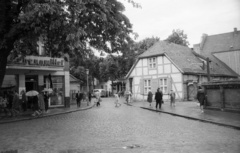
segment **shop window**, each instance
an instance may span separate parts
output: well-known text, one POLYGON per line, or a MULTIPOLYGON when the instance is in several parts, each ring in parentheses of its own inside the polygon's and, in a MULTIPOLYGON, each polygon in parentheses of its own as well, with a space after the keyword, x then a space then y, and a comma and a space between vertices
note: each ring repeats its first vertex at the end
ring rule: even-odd
POLYGON ((152 57, 154 58, 149 58, 148 60, 149 68, 156 68, 156 57, 152 57))
POLYGON ((151 80, 150 79, 148 80, 144 80, 144 94, 148 94, 148 93, 151 89, 151 80))
MULTIPOLYGON (((49 93, 50 100, 49 101, 49 106, 55 106, 64 105, 64 89, 63 80, 63 76, 53 76, 51 77, 53 88, 51 93, 49 93)), ((50 80, 48 76, 45 76, 44 79, 44 83, 46 88, 50 88, 50 80)))
POLYGON ((159 87, 161 91, 165 94, 168 92, 168 79, 166 78, 160 78, 159 81, 159 87))

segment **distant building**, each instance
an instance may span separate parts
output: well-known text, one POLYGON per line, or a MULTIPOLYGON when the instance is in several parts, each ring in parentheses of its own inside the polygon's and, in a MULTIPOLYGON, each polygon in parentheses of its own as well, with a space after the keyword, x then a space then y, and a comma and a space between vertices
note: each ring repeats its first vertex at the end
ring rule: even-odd
MULTIPOLYGON (((206 57, 200 55, 196 53, 191 49, 187 47, 163 41, 160 41, 156 43, 142 54, 140 55, 126 76, 127 81, 126 88, 133 93, 133 99, 140 100, 146 100, 148 91, 151 90, 154 94, 159 87, 164 93, 163 99, 167 100, 169 98, 168 94, 171 89, 176 92, 176 99, 181 100, 192 100, 196 98, 197 88, 202 83, 208 81, 206 76, 208 76, 206 63, 206 57)), ((227 67, 221 62, 215 59, 211 58, 210 67, 210 79, 227 80, 237 78, 237 74, 227 67)))
POLYGON ((221 34, 211 35, 203 34, 202 39, 200 43, 194 45, 194 51, 199 54, 203 56, 211 58, 211 60, 217 61, 219 64, 220 62, 224 65, 235 72, 240 76, 240 31, 237 30, 237 28, 234 28, 233 32, 225 33, 221 34))

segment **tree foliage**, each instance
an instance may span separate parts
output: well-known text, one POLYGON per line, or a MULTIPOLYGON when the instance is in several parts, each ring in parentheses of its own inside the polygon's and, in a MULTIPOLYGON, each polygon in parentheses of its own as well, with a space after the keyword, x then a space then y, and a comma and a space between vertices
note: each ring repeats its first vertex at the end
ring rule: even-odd
POLYGON ((187 36, 188 35, 184 34, 184 31, 179 29, 175 30, 173 30, 171 35, 169 35, 169 36, 165 41, 181 45, 186 46, 190 45, 189 44, 189 42, 187 40, 187 36))
POLYGON ((148 49, 154 44, 161 39, 158 37, 152 37, 150 38, 146 38, 139 42, 135 43, 134 44, 132 49, 133 49, 137 56, 138 55, 139 55, 146 51, 148 49))
POLYGON ((110 79, 110 80, 114 81, 115 80, 124 78, 129 71, 140 54, 141 54, 149 48, 156 42, 159 41, 160 38, 156 37, 157 38, 153 37, 151 38, 147 38, 139 42, 135 42, 133 41, 128 44, 123 48, 122 53, 121 55, 117 56, 110 55, 105 58, 100 64, 100 74, 102 81, 106 81, 110 79))
MULTIPOLYGON (((24 56, 30 54, 36 54, 37 50, 36 51, 37 42, 40 38, 44 42, 46 54, 59 57, 66 53, 73 55, 78 52, 83 55, 87 55, 89 50, 87 48, 89 45, 100 50, 113 53, 122 49, 131 39, 129 35, 132 31, 132 26, 128 18, 122 13, 125 9, 122 3, 116 0, 65 0, 67 1, 59 0, 4 0, 0 2, 0 51, 0 86, 1 86, 6 69, 7 59, 8 55, 12 52, 16 55, 22 54, 24 56)), ((135 4, 132 0, 128 2, 135 4)))

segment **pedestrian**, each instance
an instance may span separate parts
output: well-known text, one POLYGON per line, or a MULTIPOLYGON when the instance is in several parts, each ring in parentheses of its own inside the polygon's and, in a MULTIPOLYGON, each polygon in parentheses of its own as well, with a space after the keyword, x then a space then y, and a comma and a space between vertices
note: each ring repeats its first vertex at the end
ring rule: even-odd
POLYGON ((39 110, 38 112, 39 109, 38 96, 36 95, 31 98, 32 102, 32 106, 33 112, 32 116, 36 116, 40 115, 39 110))
POLYGON ((115 107, 118 107, 122 105, 119 103, 119 94, 117 93, 115 94, 114 95, 116 99, 115 100, 115 107))
POLYGON ((203 108, 205 99, 205 95, 204 91, 200 85, 197 93, 197 98, 199 102, 200 106, 200 109, 202 113, 204 112, 203 108))
POLYGON ((9 110, 12 117, 13 117, 12 109, 13 97, 13 92, 12 91, 8 91, 7 93, 7 97, 8 101, 7 107, 9 110))
POLYGON ((131 102, 131 100, 132 94, 130 90, 128 90, 126 94, 126 101, 127 103, 131 102))
POLYGON ((101 99, 100 92, 96 92, 96 96, 95 94, 96 98, 96 105, 97 107, 100 106, 101 99))
POLYGON ((14 93, 12 107, 12 116, 15 116, 20 114, 19 108, 20 110, 19 100, 19 96, 16 90, 14 93))
POLYGON ((153 94, 152 94, 151 90, 149 90, 147 100, 148 101, 150 106, 151 106, 153 94))
POLYGON ((0 96, 0 110, 3 110, 5 114, 5 116, 8 116, 8 111, 9 111, 7 107, 7 102, 8 104, 7 99, 5 96, 3 97, 0 96))
POLYGON ((78 93, 76 95, 77 107, 80 107, 81 105, 82 95, 79 90, 78 93))
POLYGON ((22 109, 24 113, 27 109, 27 99, 25 90, 22 90, 22 109))
POLYGON ((171 108, 173 105, 175 108, 175 92, 172 90, 170 90, 170 95, 169 93, 170 99, 170 104, 171 108))
POLYGON ((88 96, 89 103, 91 103, 91 101, 92 93, 90 92, 89 91, 88 96))
POLYGON ((46 114, 48 111, 49 105, 48 100, 49 102, 49 97, 47 92, 44 93, 44 97, 45 109, 46 114))
POLYGON ((156 93, 155 94, 156 106, 156 110, 159 105, 159 109, 161 109, 162 101, 162 97, 163 95, 161 90, 160 92, 160 88, 158 88, 156 93))
POLYGON ((38 95, 39 111, 38 109, 39 115, 42 115, 45 109, 44 95, 44 92, 40 92, 38 95))

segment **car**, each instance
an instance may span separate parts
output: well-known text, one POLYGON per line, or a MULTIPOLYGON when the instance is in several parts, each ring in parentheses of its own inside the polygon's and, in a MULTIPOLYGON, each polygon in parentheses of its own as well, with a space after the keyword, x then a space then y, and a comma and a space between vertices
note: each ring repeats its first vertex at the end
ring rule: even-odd
POLYGON ((100 96, 102 97, 106 97, 107 95, 107 93, 105 89, 94 89, 93 92, 94 97, 96 93, 99 92, 100 92, 100 96))

